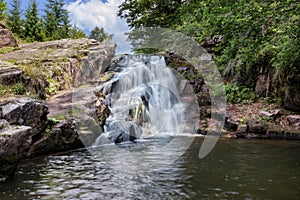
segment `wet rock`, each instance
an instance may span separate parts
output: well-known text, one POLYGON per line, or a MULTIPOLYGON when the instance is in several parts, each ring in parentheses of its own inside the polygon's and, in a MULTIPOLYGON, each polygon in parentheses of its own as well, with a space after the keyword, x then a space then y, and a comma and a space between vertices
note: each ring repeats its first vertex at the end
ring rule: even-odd
POLYGON ((255 135, 253 133, 249 133, 249 126, 246 124, 240 124, 238 127, 237 131, 235 133, 237 138, 246 138, 250 139, 251 138, 255 138, 255 135))
POLYGON ((299 129, 297 130, 286 130, 284 133, 285 139, 288 140, 300 140, 300 131, 299 129))
POLYGON ((17 47, 18 45, 18 44, 12 33, 12 32, 7 29, 6 28, 5 23, 4 25, 1 21, 0 24, 0 48, 5 47, 17 47))
POLYGON ((96 97, 95 108, 95 110, 96 116, 98 120, 98 123, 102 128, 105 124, 106 120, 110 114, 111 113, 109 108, 108 103, 105 98, 105 97, 101 92, 97 91, 94 92, 94 93, 96 97))
POLYGON ((23 158, 24 154, 28 149, 31 143, 32 130, 31 127, 25 126, 12 126, 0 130, 0 181, 12 176, 13 176, 17 168, 19 161, 23 158))
POLYGON ((80 139, 77 131, 74 126, 72 122, 64 120, 59 123, 53 126, 49 132, 44 133, 43 137, 30 146, 30 148, 27 154, 28 157, 33 157, 46 155, 48 154, 62 152, 84 147, 80 139))
POLYGON ((84 145, 87 147, 91 146, 96 140, 104 131, 104 127, 100 127, 96 119, 88 115, 85 115, 83 118, 76 122, 76 128, 78 131, 79 136, 84 145))
POLYGON ((280 130, 268 130, 267 134, 267 138, 270 139, 278 139, 280 140, 285 138, 284 133, 284 131, 280 130))
POLYGON ((225 119, 224 129, 228 131, 234 132, 237 131, 238 127, 238 124, 237 124, 233 122, 227 117, 225 119))
POLYGON ((117 137, 112 138, 113 142, 117 144, 124 142, 133 141, 135 141, 137 138, 134 136, 125 132, 123 132, 118 135, 117 136, 117 137))
POLYGON ((40 133, 42 131, 46 128, 48 121, 47 116, 48 112, 48 108, 45 104, 45 102, 29 98, 22 98, 17 100, 4 103, 5 104, 0 105, 0 110, 2 110, 2 118, 9 122, 10 124, 17 125, 21 125, 28 126, 32 127, 32 132, 36 134, 40 133))
POLYGON ((248 132, 252 133, 261 134, 266 134, 267 130, 263 125, 261 122, 256 121, 252 121, 251 123, 251 120, 248 124, 248 132))

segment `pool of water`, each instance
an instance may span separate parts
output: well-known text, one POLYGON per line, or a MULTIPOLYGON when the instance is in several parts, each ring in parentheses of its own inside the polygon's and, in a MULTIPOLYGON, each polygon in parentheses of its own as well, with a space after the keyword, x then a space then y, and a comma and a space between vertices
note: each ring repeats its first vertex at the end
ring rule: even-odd
MULTIPOLYGON (((123 199, 300 199, 300 142, 294 141, 246 140, 234 140, 220 139, 211 153, 203 159, 198 159, 198 152, 202 142, 203 138, 195 138, 191 146, 174 162, 169 163, 165 162, 174 150, 151 153, 159 144, 158 140, 141 141, 136 144, 126 144, 118 146, 112 145, 101 146, 89 151, 84 149, 59 155, 53 155, 38 159, 23 161, 15 177, 7 182, 0 184, 0 200, 13 199, 123 199)), ((181 141, 188 140, 188 137, 182 137, 181 141)))

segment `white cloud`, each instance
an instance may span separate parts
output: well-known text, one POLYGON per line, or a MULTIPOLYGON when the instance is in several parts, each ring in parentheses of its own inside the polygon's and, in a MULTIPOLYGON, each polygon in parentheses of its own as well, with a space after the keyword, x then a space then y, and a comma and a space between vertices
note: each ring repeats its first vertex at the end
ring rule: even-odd
POLYGON ((76 0, 75 2, 71 2, 66 5, 66 8, 70 14, 70 19, 72 24, 76 24, 76 26, 80 28, 86 32, 90 32, 95 26, 102 27, 104 28, 106 32, 116 34, 126 31, 129 29, 125 21, 120 19, 117 15, 118 5, 120 5, 123 0, 107 0, 105 3, 101 0, 76 0))

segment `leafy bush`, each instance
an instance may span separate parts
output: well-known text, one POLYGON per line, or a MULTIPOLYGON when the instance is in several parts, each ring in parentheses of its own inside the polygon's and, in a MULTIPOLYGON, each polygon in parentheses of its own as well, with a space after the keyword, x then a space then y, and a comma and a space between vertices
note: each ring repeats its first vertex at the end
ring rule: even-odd
POLYGON ((254 91, 244 86, 240 86, 236 84, 228 83, 229 84, 225 85, 226 96, 227 102, 232 103, 242 103, 246 104, 252 102, 256 100, 256 95, 254 91))

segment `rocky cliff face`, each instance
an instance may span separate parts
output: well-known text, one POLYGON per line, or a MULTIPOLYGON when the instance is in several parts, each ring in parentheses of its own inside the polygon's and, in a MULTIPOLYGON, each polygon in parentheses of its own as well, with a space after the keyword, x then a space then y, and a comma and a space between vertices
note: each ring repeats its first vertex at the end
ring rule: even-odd
MULTIPOLYGON (((76 119, 59 120, 48 118, 49 110, 47 105, 49 102, 50 111, 56 110, 57 111, 70 112, 72 107, 72 102, 77 101, 81 106, 82 95, 79 95, 78 99, 71 99, 75 94, 65 95, 64 91, 72 91, 71 87, 87 85, 98 81, 101 73, 105 71, 114 56, 115 50, 115 45, 102 43, 93 40, 85 39, 66 39, 62 40, 21 45, 19 49, 9 53, 4 54, 0 54, 0 118, 0 181, 13 175, 17 167, 19 161, 24 158, 30 158, 74 149, 84 147, 82 139, 89 138, 88 144, 92 143, 96 136, 89 134, 88 137, 79 137, 79 133, 76 127, 76 119), (57 93, 62 93, 64 104, 51 97, 57 93), (66 106, 66 109, 56 106, 58 105, 66 106), (48 103, 44 100, 48 97, 48 103)), ((90 96, 87 90, 83 89, 88 95, 87 102, 92 107, 83 109, 89 109, 92 114, 95 95, 90 96)), ((87 115, 86 118, 89 124, 94 121, 93 117, 87 115)), ((98 130, 90 132, 100 134, 102 130, 98 130)))
MULTIPOLYGON (((51 41, 39 43, 20 45, 20 49, 12 52, 0 55, 2 61, 10 62, 11 64, 0 63, 0 80, 1 78, 1 70, 3 74, 8 71, 17 68, 22 69, 24 73, 21 80, 26 87, 26 93, 30 95, 35 95, 42 99, 55 94, 59 91, 63 90, 97 81, 99 74, 103 72, 109 65, 110 61, 113 57, 115 52, 115 45, 102 43, 89 39, 84 38, 80 39, 66 39, 55 41, 51 41), (7 69, 8 64, 11 68, 7 69), (44 92, 40 91, 44 89, 44 92)), ((12 73, 6 73, 6 77, 12 76, 12 73)))

